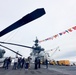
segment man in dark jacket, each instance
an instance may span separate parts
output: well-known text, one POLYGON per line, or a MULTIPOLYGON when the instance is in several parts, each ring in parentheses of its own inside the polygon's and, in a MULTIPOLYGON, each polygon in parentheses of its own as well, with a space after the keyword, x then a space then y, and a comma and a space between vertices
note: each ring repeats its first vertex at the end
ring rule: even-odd
POLYGON ((46 68, 48 68, 48 60, 47 59, 45 60, 46 68))
POLYGON ((35 69, 37 69, 38 60, 39 59, 35 58, 35 69))

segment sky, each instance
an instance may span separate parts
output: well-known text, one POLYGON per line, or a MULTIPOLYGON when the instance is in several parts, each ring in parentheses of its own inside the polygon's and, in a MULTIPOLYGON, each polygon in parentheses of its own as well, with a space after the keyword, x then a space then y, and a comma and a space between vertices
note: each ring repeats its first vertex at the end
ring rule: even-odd
MULTIPOLYGON (((64 31, 72 27, 76 26, 76 0, 32 0, 34 1, 30 0, 0 0, 0 31, 1 31, 15 22, 20 19, 24 16, 38 8, 44 8, 46 13, 45 15, 25 25, 5 35, 1 37, 0 36, 0 41, 7 42, 17 43, 20 44, 32 47, 34 43, 33 41, 37 38, 36 37, 40 40, 43 40, 54 35, 64 31)), ((76 30, 71 31, 73 32, 68 33, 53 39, 54 40, 48 40, 40 43, 41 47, 45 49, 46 53, 48 51, 50 56, 51 56, 52 59, 63 59, 76 60, 76 39, 75 41, 76 35, 76 30), (55 51, 58 46, 59 46, 59 49, 55 52, 55 51), (55 53, 52 55, 52 54, 54 51, 55 53), (52 49, 53 51, 50 50, 52 49)), ((20 51, 18 52, 21 53, 24 57, 28 57, 30 53, 33 50, 26 48, 19 47, 8 45, 3 45, 6 46, 16 51, 20 51)), ((10 51, 6 49, 5 48, 6 52, 5 56, 15 56, 15 54, 10 51)), ((3 49, 2 46, 1 48, 3 49)))

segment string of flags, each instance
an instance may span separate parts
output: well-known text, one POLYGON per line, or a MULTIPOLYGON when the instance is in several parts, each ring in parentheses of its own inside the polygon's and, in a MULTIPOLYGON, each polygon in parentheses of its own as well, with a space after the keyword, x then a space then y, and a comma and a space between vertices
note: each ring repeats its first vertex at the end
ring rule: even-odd
POLYGON ((67 33, 74 32, 72 31, 76 30, 76 26, 72 27, 64 31, 54 35, 43 40, 39 41, 39 43, 49 40, 53 40, 53 39, 63 35, 67 33))

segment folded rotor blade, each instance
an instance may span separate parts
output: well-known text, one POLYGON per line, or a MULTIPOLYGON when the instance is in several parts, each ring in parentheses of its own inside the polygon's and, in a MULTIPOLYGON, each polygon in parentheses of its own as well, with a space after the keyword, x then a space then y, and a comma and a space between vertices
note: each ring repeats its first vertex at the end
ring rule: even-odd
POLYGON ((0 44, 0 46, 9 50, 21 56, 23 56, 21 54, 7 47, 0 44))
POLYGON ((37 9, 30 13, 25 16, 11 25, 6 28, 0 32, 0 37, 10 32, 19 27, 23 26, 23 25, 28 23, 44 15, 45 13, 45 12, 44 8, 40 8, 38 9, 37 9))
POLYGON ((18 46, 28 48, 33 49, 33 48, 28 46, 17 44, 13 43, 3 42, 0 41, 1 44, 6 44, 18 46))

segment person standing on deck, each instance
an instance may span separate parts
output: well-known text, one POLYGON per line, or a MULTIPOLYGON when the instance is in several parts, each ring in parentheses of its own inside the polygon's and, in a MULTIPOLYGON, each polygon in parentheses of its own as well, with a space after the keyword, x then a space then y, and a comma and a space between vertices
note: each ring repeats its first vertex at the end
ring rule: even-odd
POLYGON ((48 60, 46 58, 45 63, 47 69, 48 67, 48 60))
POLYGON ((16 70, 17 69, 18 61, 18 57, 16 56, 14 60, 13 70, 14 68, 16 70))

